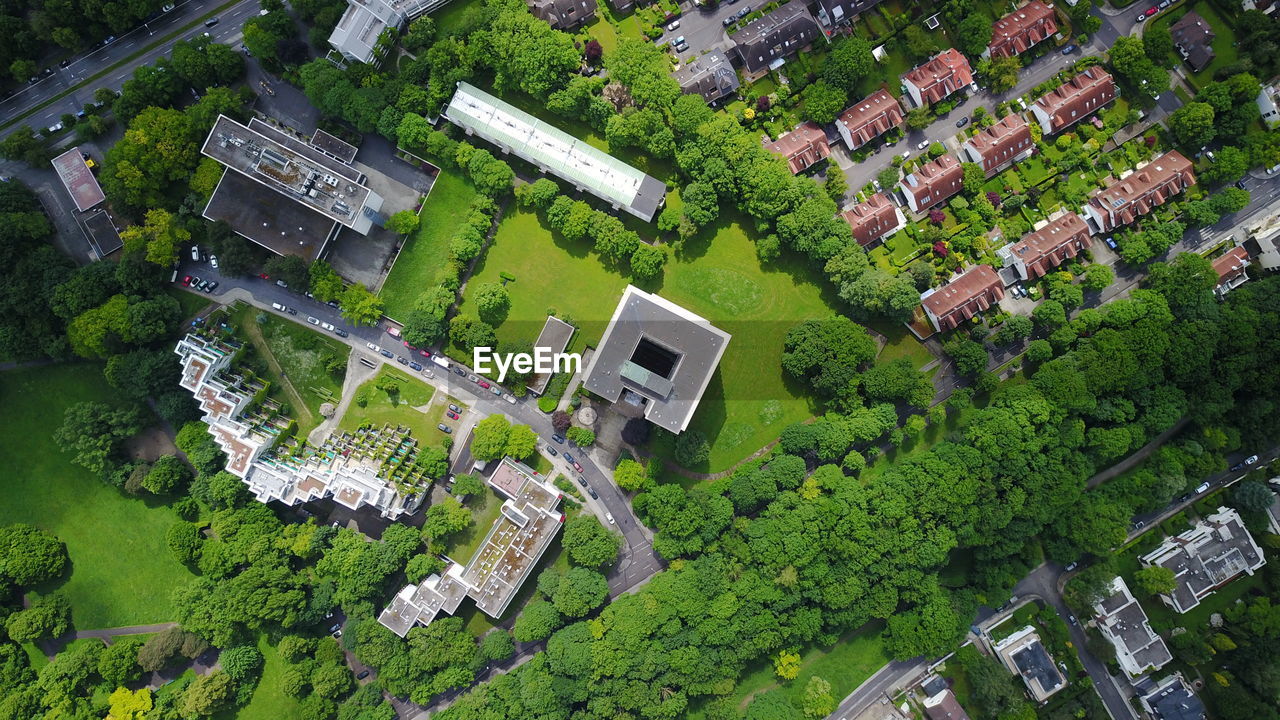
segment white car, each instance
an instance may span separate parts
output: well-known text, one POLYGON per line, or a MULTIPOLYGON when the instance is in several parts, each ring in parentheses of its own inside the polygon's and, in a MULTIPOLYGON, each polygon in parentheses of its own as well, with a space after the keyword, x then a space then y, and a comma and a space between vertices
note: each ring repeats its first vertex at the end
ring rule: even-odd
POLYGON ((331 332, 335 330, 335 326, 329 323, 325 322, 320 322, 320 326, 327 331, 331 332))
POLYGON ((1252 465, 1256 463, 1259 459, 1257 455, 1252 455, 1244 460, 1244 465, 1252 465))
POLYGON ((917 149, 922 151, 929 147, 930 141, 926 139, 918 144, 916 147, 917 149))
POLYGON ((367 342, 366 347, 376 353, 380 352, 381 350, 380 346, 372 343, 367 342))
POLYGON ((216 255, 210 255, 210 263, 211 267, 215 270, 219 268, 219 264, 216 255))
POLYGON ((607 512, 605 516, 608 523, 612 525, 616 523, 611 513, 607 512))
POLYGON ((667 26, 668 32, 672 32, 679 28, 681 24, 679 20, 675 20, 667 26))
POLYGON ((191 251, 191 256, 193 261, 199 261, 200 256, 199 251, 198 245, 193 245, 191 251))
POLYGON ((308 315, 307 320, 308 324, 317 325, 321 325, 320 321, 316 318, 308 315))

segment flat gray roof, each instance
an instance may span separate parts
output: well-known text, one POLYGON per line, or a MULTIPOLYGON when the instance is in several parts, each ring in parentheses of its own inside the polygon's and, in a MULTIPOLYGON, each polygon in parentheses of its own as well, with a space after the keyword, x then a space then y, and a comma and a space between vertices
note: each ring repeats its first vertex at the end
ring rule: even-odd
POLYGON ((114 220, 102 209, 85 217, 83 223, 98 250, 101 257, 107 256, 123 247, 123 242, 115 226, 114 220))
POLYGON ((280 255, 296 255, 309 262, 319 256, 338 225, 333 219, 274 192, 264 192, 260 184, 241 174, 227 169, 203 213, 204 217, 212 221, 222 220, 228 223, 236 233, 280 255))
POLYGON ((615 402, 621 399, 634 405, 643 405, 646 420, 678 434, 687 427, 731 337, 705 319, 659 296, 628 285, 584 375, 583 385, 590 391, 615 402))
POLYGON ((105 195, 77 146, 73 147, 52 160, 52 164, 60 180, 72 198, 78 211, 83 212, 105 201, 105 195))
POLYGON ((332 156, 346 164, 350 164, 354 159, 357 152, 357 147, 346 142, 321 129, 317 128, 313 134, 310 142, 313 147, 328 155, 332 156))
POLYGON ((558 176, 587 192, 648 222, 665 200, 666 188, 664 183, 519 109, 465 82, 460 83, 444 114, 453 123, 545 170, 558 176))
POLYGON ((260 185, 268 188, 292 201, 345 226, 367 233, 370 222, 363 212, 372 193, 359 182, 358 173, 348 166, 272 128, 269 124, 256 121, 247 126, 225 116, 219 116, 203 146, 201 152, 260 185))
MULTIPOLYGON (((577 328, 553 316, 548 316, 540 333, 533 346, 535 348, 544 348, 553 353, 563 353, 567 347, 577 328)), ((535 374, 527 388, 536 395, 541 395, 553 374, 535 374)))

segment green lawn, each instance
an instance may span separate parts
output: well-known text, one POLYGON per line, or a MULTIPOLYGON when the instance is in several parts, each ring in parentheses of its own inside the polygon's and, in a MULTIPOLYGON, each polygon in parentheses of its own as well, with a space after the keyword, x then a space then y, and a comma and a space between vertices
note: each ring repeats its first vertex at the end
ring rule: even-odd
MULTIPOLYGON (((731 696, 736 700, 740 708, 745 708, 753 697, 778 687, 799 709, 805 686, 812 677, 819 676, 830 682, 832 695, 840 701, 891 659, 883 647, 881 624, 874 624, 845 634, 836 644, 828 648, 812 647, 801 650, 801 667, 799 675, 793 680, 782 683, 775 674, 771 659, 765 659, 741 676, 731 696)), ((699 711, 690 712, 690 718, 696 720, 703 717, 699 711)))
POLYGON ((406 372, 384 366, 378 375, 362 384, 356 390, 356 398, 363 396, 368 400, 363 408, 357 400, 353 400, 339 423, 339 429, 353 431, 366 421, 376 427, 386 424, 406 426, 421 446, 439 446, 443 436, 436 426, 442 421, 455 426, 455 421, 448 420, 444 413, 446 404, 441 397, 433 400, 434 390, 431 386, 411 376, 406 372), (400 392, 393 396, 375 387, 382 376, 391 376, 399 381, 400 392))
POLYGON ((402 320, 408 315, 420 294, 438 284, 441 272, 447 264, 449 242, 457 228, 465 217, 467 208, 478 194, 467 180, 453 172, 441 170, 428 196, 421 212, 419 228, 406 244, 397 259, 380 292, 388 316, 402 320))
POLYGON ((1212 45, 1214 57, 1202 71, 1197 73, 1190 71, 1190 66, 1183 63, 1181 56, 1175 54, 1176 59, 1188 72, 1188 76, 1194 87, 1201 88, 1213 80, 1215 72, 1221 68, 1235 63, 1238 58, 1235 35, 1231 26, 1208 0, 1201 1, 1174 8, 1158 18, 1152 23, 1153 27, 1167 28, 1189 11, 1193 11, 1200 15, 1211 27, 1215 36, 1212 45))
POLYGON ((888 362, 904 357, 910 359, 917 369, 931 362, 936 359, 932 353, 914 337, 904 325, 900 323, 877 322, 869 324, 869 328, 888 338, 886 344, 881 348, 877 357, 877 362, 888 362))
POLYGON ((445 554, 459 563, 467 563, 478 548, 495 521, 499 516, 503 501, 493 490, 488 490, 479 498, 468 498, 467 506, 472 512, 473 523, 467 529, 450 536, 445 554))
MULTIPOLYGON (((706 469, 717 471, 728 467, 772 441, 788 424, 810 417, 817 407, 804 386, 786 379, 777 360, 786 332, 801 320, 833 314, 828 287, 811 268, 793 254, 762 268, 742 217, 729 212, 721 221, 686 243, 683 253, 669 262, 663 280, 644 287, 706 318, 733 336, 690 427, 706 434, 713 447, 706 469)), ((485 282, 497 282, 504 270, 517 278, 506 286, 512 302, 507 321, 497 329, 500 342, 532 343, 551 308, 573 319, 585 344, 596 345, 628 280, 602 264, 585 243, 571 243, 545 229, 534 214, 513 208, 502 220, 496 239, 468 285, 468 294, 485 282)), ((655 451, 669 456, 673 443, 669 439, 655 442, 655 451)), ((464 298, 461 312, 474 312, 468 298, 464 298)))
POLYGON ((52 437, 67 407, 82 401, 113 402, 116 393, 106 385, 99 366, 82 362, 0 372, 0 407, 5 408, 4 430, 0 434, 0 467, 7 468, 0 482, 7 500, 0 504, 0 523, 26 522, 53 533, 66 543, 71 561, 70 576, 39 590, 61 590, 71 601, 76 628, 91 629, 171 621, 170 592, 193 576, 169 554, 164 537, 167 528, 179 519, 169 507, 127 497, 92 474, 71 463, 52 437))
POLYGON ((304 717, 300 703, 282 692, 280 688, 280 680, 285 664, 274 646, 270 644, 265 636, 259 636, 257 646, 264 659, 262 675, 258 685, 248 703, 237 711, 223 713, 216 717, 226 720, 300 720, 304 717))
POLYGON ((244 306, 235 314, 235 324, 239 328, 238 337, 250 343, 254 351, 252 366, 271 380, 270 397, 289 406, 289 414, 298 422, 298 435, 302 437, 323 420, 318 408, 325 402, 336 402, 341 395, 342 375, 329 373, 328 364, 335 359, 345 360, 349 353, 347 346, 333 338, 276 315, 264 312, 250 306, 244 306))
POLYGON ((187 290, 177 287, 170 287, 166 289, 166 293, 178 301, 181 308, 181 315, 184 320, 189 320, 211 303, 208 296, 200 293, 187 290))

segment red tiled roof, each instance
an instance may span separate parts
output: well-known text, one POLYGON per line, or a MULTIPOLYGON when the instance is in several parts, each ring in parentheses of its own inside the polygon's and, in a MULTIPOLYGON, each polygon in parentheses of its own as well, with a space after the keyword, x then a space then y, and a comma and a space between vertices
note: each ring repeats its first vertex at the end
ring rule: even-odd
POLYGON ((1049 117, 1051 127, 1050 132, 1056 133, 1082 119, 1116 98, 1116 88, 1113 78, 1105 71, 1096 66, 1087 69, 1035 101, 1034 106, 1049 117))
POLYGON ((882 88, 856 103, 844 111, 837 120, 848 132, 853 141, 853 148, 855 149, 893 128, 902 125, 904 118, 900 104, 892 95, 882 88))
POLYGON ((921 301, 924 307, 937 318, 939 331, 951 330, 962 322, 991 307, 1004 297, 1003 284, 995 271, 989 265, 977 265, 970 269, 947 285, 936 289, 921 301))
POLYGON ((814 122, 810 121, 801 124, 772 142, 764 142, 765 148, 784 157, 787 161, 792 173, 797 174, 830 155, 830 150, 824 130, 814 122))
POLYGON ((1011 247, 1011 253, 1027 267, 1028 280, 1043 276, 1050 270, 1068 259, 1076 256, 1079 251, 1090 246, 1091 237, 1087 224, 1076 212, 1069 212, 1039 230, 1027 234, 1011 247))
POLYGON ((997 58, 1018 55, 1058 32, 1053 8, 1038 0, 1032 1, 1000 19, 993 24, 993 36, 989 46, 990 57, 997 58))
POLYGON ((954 48, 948 48, 920 66, 906 73, 902 78, 918 88, 925 103, 935 103, 973 82, 972 71, 967 59, 954 48))
POLYGON ((960 162, 952 155, 943 155, 921 166, 908 177, 916 179, 916 184, 912 185, 905 179, 901 187, 915 199, 918 207, 922 209, 938 204, 959 192, 963 184, 963 169, 960 162))
POLYGON ((1106 231, 1134 222, 1137 218, 1149 213, 1196 182, 1191 163, 1177 151, 1171 151, 1151 161, 1146 166, 1123 179, 1115 181, 1090 199, 1089 204, 1103 220, 1101 230, 1106 231))
POLYGON ((1214 270, 1218 277, 1218 284, 1226 283, 1244 274, 1248 265, 1248 255, 1244 248, 1237 246, 1230 251, 1215 259, 1212 264, 1214 270))
POLYGON ((1011 113, 993 125, 982 130, 969 139, 966 144, 973 148, 982 159, 981 165, 989 177, 1017 156, 1033 146, 1030 131, 1026 122, 1019 114, 1011 113))
POLYGON ((850 225, 853 236, 861 246, 866 247, 881 239, 885 235, 896 228, 898 224, 896 206, 881 192, 871 196, 866 202, 858 204, 843 213, 841 217, 850 225))

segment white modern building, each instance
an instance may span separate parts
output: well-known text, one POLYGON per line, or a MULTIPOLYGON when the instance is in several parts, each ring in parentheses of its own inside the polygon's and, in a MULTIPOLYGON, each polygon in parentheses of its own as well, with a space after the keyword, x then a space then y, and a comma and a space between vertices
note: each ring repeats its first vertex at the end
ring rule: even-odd
POLYGON ((1172 537, 1166 537, 1161 545, 1141 558, 1142 564, 1147 567, 1156 566, 1167 568, 1174 573, 1176 585, 1174 591, 1159 597, 1178 613, 1184 613, 1199 605, 1201 601, 1243 573, 1251 575, 1265 564, 1263 553, 1246 528, 1240 514, 1234 509, 1219 507, 1215 513, 1204 518, 1191 529, 1172 537))
POLYGON ((386 30, 398 31, 413 19, 447 4, 451 0, 348 0, 348 6, 329 38, 329 43, 348 60, 357 62, 370 63, 374 61, 379 39, 386 30))
POLYGON ((1152 630, 1145 612, 1129 590, 1123 579, 1117 575, 1110 585, 1108 594, 1094 605, 1096 624, 1101 634, 1115 647, 1118 665, 1131 677, 1137 677, 1165 666, 1172 658, 1170 651, 1161 637, 1152 630))

